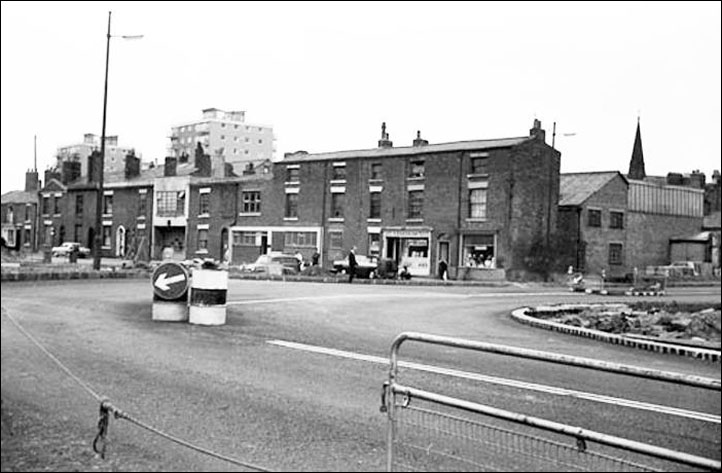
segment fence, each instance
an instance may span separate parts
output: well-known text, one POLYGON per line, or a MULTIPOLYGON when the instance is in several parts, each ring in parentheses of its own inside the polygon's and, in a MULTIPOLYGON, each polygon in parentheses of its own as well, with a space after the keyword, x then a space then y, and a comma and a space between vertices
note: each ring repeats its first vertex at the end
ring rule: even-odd
POLYGON ((388 416, 387 445, 387 471, 635 471, 678 470, 682 467, 694 469, 720 471, 719 461, 672 450, 497 408, 403 385, 397 382, 399 364, 398 355, 401 344, 408 340, 565 365, 711 390, 720 392, 720 380, 652 370, 588 359, 433 335, 405 332, 395 339, 391 347, 389 380, 384 384, 381 410, 388 416))

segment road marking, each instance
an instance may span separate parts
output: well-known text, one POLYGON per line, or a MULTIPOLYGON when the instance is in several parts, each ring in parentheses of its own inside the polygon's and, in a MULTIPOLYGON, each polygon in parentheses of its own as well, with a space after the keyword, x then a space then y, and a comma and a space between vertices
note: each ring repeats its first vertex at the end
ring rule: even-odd
MULTIPOLYGON (((585 392, 525 382, 434 366, 411 362, 399 361, 399 366, 416 370, 505 386, 563 396, 571 397, 603 403, 657 412, 719 424, 722 423, 722 417, 717 415, 687 410, 669 406, 665 406, 585 392)), ((268 340, 269 344, 282 347, 378 364, 389 365, 389 359, 381 357, 281 340, 268 340)))
POLYGON ((434 293, 425 292, 423 293, 380 293, 370 294, 366 293, 346 294, 319 296, 310 296, 283 298, 242 300, 236 301, 228 301, 226 305, 240 305, 270 303, 280 303, 287 302, 308 301, 351 298, 356 299, 387 298, 412 298, 416 299, 421 298, 451 298, 460 299, 483 298, 506 297, 512 297, 567 296, 571 294, 567 292, 559 293, 504 293, 470 294, 434 293))

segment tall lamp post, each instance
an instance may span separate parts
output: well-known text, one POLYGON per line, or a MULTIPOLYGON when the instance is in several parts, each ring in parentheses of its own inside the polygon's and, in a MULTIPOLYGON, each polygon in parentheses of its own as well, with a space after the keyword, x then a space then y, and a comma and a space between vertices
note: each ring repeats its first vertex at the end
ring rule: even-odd
MULTIPOLYGON (((102 219, 104 202, 103 182, 104 176, 104 164, 106 140, 106 127, 107 105, 108 85, 109 53, 111 34, 111 11, 109 11, 107 38, 104 92, 103 119, 102 124, 101 148, 98 166, 98 181, 97 185, 98 189, 96 204, 96 211, 95 232, 93 254, 94 254, 93 269, 100 270, 103 237, 102 219)), ((125 39, 138 39, 143 37, 143 35, 134 35, 130 36, 119 36, 125 39)))

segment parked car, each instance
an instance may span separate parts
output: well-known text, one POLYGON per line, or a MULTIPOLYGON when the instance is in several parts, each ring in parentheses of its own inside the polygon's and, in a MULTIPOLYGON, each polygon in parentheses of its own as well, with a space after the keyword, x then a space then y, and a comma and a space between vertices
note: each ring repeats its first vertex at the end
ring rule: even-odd
POLYGON ((91 251, 89 248, 81 246, 78 242, 63 242, 60 246, 54 247, 51 250, 52 255, 58 257, 65 257, 69 256, 72 252, 76 252, 77 256, 80 258, 84 258, 90 256, 91 251))
MULTIPOLYGON (((360 278, 372 278, 376 277, 376 271, 378 267, 378 260, 374 257, 370 257, 362 255, 357 255, 356 258, 357 265, 356 270, 356 276, 360 278)), ((333 272, 343 274, 347 274, 349 269, 348 256, 343 259, 333 261, 333 272)))
POLYGON ((664 268, 669 269, 669 276, 699 276, 699 271, 696 263, 691 261, 675 261, 669 265, 664 268))
POLYGON ((254 263, 240 265, 240 270, 246 272, 277 274, 297 274, 299 271, 299 260, 293 255, 278 253, 272 253, 259 256, 254 263))

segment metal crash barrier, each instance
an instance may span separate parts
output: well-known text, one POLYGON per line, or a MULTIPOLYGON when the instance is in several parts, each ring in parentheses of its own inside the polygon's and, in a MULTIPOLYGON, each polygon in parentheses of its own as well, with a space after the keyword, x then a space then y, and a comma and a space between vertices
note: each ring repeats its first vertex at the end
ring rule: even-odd
POLYGON ((711 390, 720 392, 720 380, 648 369, 590 359, 461 339, 409 332, 397 336, 391 346, 389 380, 383 385, 381 410, 388 418, 387 443, 387 471, 658 471, 686 469, 708 471, 720 471, 720 461, 693 455, 544 419, 509 411, 400 384, 397 379, 400 365, 406 367, 416 364, 398 361, 400 345, 406 340, 540 361, 711 390))

